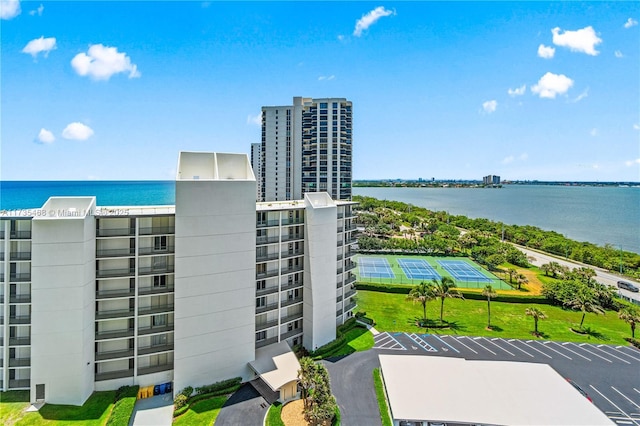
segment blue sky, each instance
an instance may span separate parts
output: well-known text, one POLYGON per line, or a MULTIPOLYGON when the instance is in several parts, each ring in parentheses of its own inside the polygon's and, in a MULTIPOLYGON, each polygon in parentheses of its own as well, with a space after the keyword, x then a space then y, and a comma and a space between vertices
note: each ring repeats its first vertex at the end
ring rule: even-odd
POLYGON ((289 105, 294 97, 346 97, 354 104, 354 179, 394 178, 479 179, 491 173, 513 180, 640 181, 640 3, 636 2, 249 2, 37 2, 2 0, 1 41, 1 179, 6 180, 173 179, 179 150, 249 152, 251 143, 260 141, 260 128, 256 121, 262 105, 289 105))

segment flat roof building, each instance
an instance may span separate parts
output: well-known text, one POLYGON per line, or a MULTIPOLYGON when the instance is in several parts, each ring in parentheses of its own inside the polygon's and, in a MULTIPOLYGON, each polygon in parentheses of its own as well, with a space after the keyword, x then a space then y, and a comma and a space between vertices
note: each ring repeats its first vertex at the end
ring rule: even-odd
MULTIPOLYGON (((95 197, 51 197, 41 209, 15 211, 0 219, 0 390, 30 389, 32 402, 81 405, 93 391, 115 389, 124 385, 149 386, 173 381, 173 390, 204 385, 233 377, 251 380, 261 374, 249 364, 257 361, 258 349, 285 342, 288 347, 304 344, 310 351, 336 338, 336 327, 350 317, 356 305, 351 245, 355 242, 352 204, 347 201, 335 201, 324 193, 306 194, 302 200, 256 203, 256 180, 246 154, 181 152, 178 161, 174 206, 96 206, 95 197)), ((284 395, 289 399, 291 387, 289 382, 284 395)))

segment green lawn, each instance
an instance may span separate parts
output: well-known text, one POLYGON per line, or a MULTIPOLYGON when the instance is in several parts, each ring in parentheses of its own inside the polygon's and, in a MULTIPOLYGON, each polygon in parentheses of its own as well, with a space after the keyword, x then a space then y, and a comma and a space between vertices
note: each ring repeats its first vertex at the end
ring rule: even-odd
POLYGON ((373 371, 374 386, 377 400, 379 408, 380 415, 383 426, 392 426, 392 422, 390 418, 389 413, 387 402, 384 390, 381 376, 379 368, 375 368, 373 371))
POLYGON ((112 409, 116 391, 94 392, 82 407, 66 405, 45 404, 39 411, 26 413, 24 410, 29 407, 29 391, 24 391, 4 392, 0 394, 0 424, 7 425, 18 425, 22 426, 39 425, 72 426, 100 426, 104 425, 112 409))
POLYGON ((359 282, 368 282, 398 284, 417 284, 423 280, 407 278, 403 270, 398 264, 398 259, 421 259, 426 261, 429 265, 433 267, 440 276, 447 276, 453 279, 458 287, 463 288, 470 288, 483 289, 485 285, 490 284, 497 290, 511 290, 512 287, 468 258, 464 257, 440 257, 426 256, 404 255, 358 255, 353 259, 357 263, 360 258, 386 258, 396 278, 361 278, 359 272, 359 266, 353 270, 354 274, 359 282), (437 262, 438 260, 459 261, 467 263, 486 277, 491 279, 491 282, 469 281, 456 280, 452 275, 441 267, 437 262))
POLYGON ((364 327, 354 327, 354 328, 345 333, 346 344, 338 348, 334 351, 324 357, 324 358, 348 355, 355 352, 368 350, 373 347, 374 343, 373 335, 364 327))
MULTIPOLYGON (((368 317, 374 319, 376 323, 375 328, 379 331, 395 331, 502 337, 526 339, 532 338, 533 319, 525 315, 525 308, 536 307, 544 312, 549 319, 539 321, 538 329, 545 339, 565 341, 617 344, 628 344, 623 338, 631 336, 629 325, 618 319, 616 312, 607 311, 606 315, 587 314, 583 327, 590 329, 591 333, 587 335, 576 334, 569 329, 572 324, 579 324, 582 313, 567 310, 554 306, 544 304, 491 302, 491 323, 494 328, 492 331, 486 330, 487 320, 487 301, 477 300, 445 299, 444 320, 452 323, 452 327, 443 329, 428 328, 429 330, 415 326, 415 320, 422 317, 422 305, 406 301, 406 295, 358 290, 358 306, 360 311, 366 311, 368 317)), ((440 300, 427 302, 427 319, 439 319, 440 300)))
POLYGON ((194 426, 209 426, 214 423, 222 407, 228 398, 228 396, 220 396, 202 400, 196 402, 191 405, 188 411, 173 420, 173 425, 194 426))
POLYGON ((284 426, 284 422, 282 421, 281 416, 283 405, 279 401, 270 406, 265 423, 265 426, 284 426))

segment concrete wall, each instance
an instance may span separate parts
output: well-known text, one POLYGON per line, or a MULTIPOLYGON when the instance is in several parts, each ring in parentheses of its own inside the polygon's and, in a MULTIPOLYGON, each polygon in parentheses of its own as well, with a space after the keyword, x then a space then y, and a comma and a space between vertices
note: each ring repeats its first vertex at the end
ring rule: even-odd
MULTIPOLYGON (((45 384, 45 399, 46 403, 82 405, 94 390, 94 333, 95 269, 95 218, 90 213, 81 217, 33 218, 32 252, 31 386, 31 401, 35 401, 36 384, 45 384)), ((79 209, 95 208, 95 198, 77 198, 73 203, 62 203, 64 209, 73 204, 79 209)), ((43 208, 50 210, 58 210, 57 204, 50 199, 43 208)))

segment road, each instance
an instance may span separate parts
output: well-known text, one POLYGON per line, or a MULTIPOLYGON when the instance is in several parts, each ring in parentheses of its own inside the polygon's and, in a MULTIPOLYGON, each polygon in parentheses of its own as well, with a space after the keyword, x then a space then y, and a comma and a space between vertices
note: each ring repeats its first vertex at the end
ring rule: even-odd
MULTIPOLYGON (((584 266, 593 269, 596 273, 596 280, 601 283, 607 285, 617 288, 617 281, 621 279, 621 277, 606 270, 589 265, 584 264, 545 253, 533 250, 515 244, 513 245, 526 254, 529 259, 529 262, 538 267, 551 262, 556 262, 564 266, 575 268, 584 266)), ((633 303, 640 305, 640 293, 635 293, 625 290, 618 289, 618 293, 623 296, 636 302, 633 303)), ((633 283, 640 288, 640 283, 635 282, 625 277, 624 280, 633 283)))

